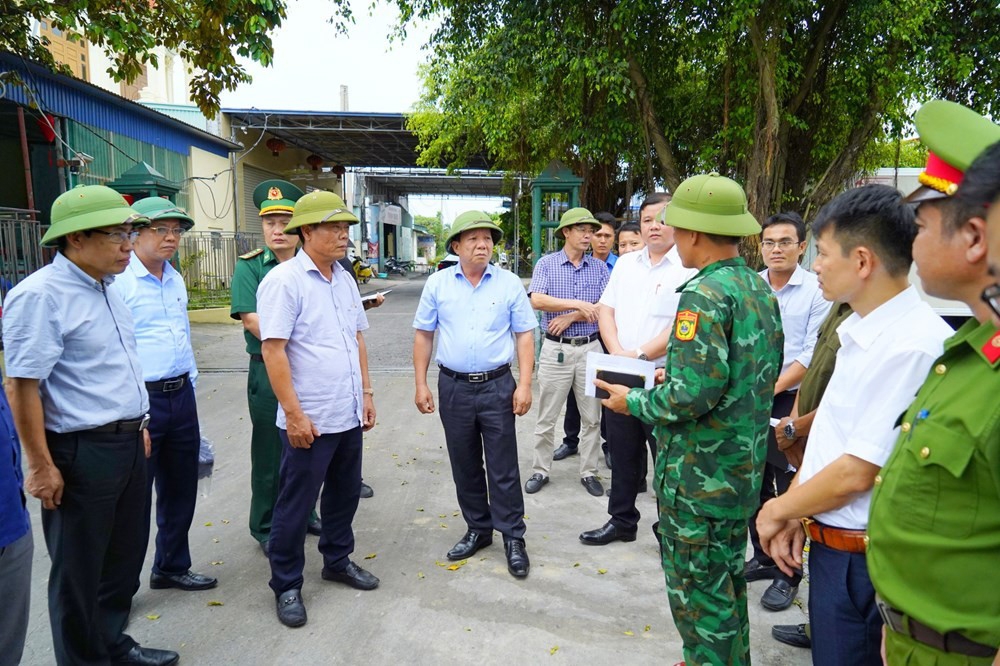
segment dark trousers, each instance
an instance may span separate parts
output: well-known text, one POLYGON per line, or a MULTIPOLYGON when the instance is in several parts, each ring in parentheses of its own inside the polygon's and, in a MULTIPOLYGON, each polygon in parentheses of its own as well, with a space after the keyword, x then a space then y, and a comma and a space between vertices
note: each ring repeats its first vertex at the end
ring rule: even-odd
MULTIPOLYGON (((566 408, 563 425, 564 431, 563 443, 571 449, 576 450, 579 445, 579 435, 581 428, 581 419, 574 392, 570 391, 567 398, 566 408)), ((608 451, 608 436, 603 407, 600 425, 600 430, 602 442, 602 450, 608 451)))
POLYGON ((62 434, 46 431, 46 438, 54 463, 61 473, 65 484, 61 503, 56 510, 42 510, 42 526, 51 564, 48 590, 50 619, 55 660, 59 664, 103 664, 128 652, 136 643, 124 631, 129 615, 134 591, 144 558, 142 540, 146 483, 146 462, 142 433, 114 434, 86 431, 62 434))
POLYGON ((360 425, 346 432, 319 435, 308 448, 294 448, 289 445, 286 431, 279 430, 283 444, 278 495, 270 535, 271 588, 276 594, 303 587, 304 547, 308 517, 322 486, 322 495, 320 499, 322 530, 318 546, 324 561, 324 569, 341 572, 347 565, 355 544, 352 522, 359 502, 362 461, 362 430, 360 425))
POLYGON ((13 542, 0 548, 0 597, 3 601, 4 609, 0 614, 0 666, 14 666, 21 662, 29 618, 32 563, 34 548, 32 531, 30 530, 13 542))
POLYGON ((509 373, 495 379, 480 383, 470 383, 440 373, 438 381, 439 413, 443 426, 459 505, 469 529, 488 536, 495 529, 503 534, 505 540, 524 537, 524 504, 519 473, 513 397, 516 386, 513 376, 509 373))
POLYGON ((877 609, 875 592, 868 573, 864 554, 842 552, 812 541, 809 556, 810 583, 809 608, 814 666, 878 666, 882 663, 880 652, 882 621, 877 609))
POLYGON ((189 380, 182 387, 174 391, 149 390, 151 452, 147 467, 147 489, 145 505, 145 532, 141 545, 144 558, 149 537, 153 487, 157 488, 155 521, 157 528, 154 559, 152 571, 157 574, 180 575, 192 568, 188 534, 193 518, 197 499, 200 432, 194 389, 189 380))
POLYGON ((611 477, 611 492, 608 504, 608 512, 611 517, 611 523, 626 530, 636 530, 641 515, 635 502, 640 482, 644 479, 647 469, 647 449, 655 462, 656 450, 656 442, 652 434, 653 426, 643 422, 634 416, 619 414, 604 408, 604 417, 607 424, 608 441, 613 462, 611 477))

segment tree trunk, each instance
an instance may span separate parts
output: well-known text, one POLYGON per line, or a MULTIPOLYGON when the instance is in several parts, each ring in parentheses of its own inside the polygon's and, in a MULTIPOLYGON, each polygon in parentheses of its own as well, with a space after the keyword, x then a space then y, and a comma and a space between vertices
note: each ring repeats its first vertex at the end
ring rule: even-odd
POLYGON ((645 124, 650 134, 660 165, 663 178, 668 189, 673 192, 682 180, 679 174, 675 158, 656 114, 649 92, 647 80, 639 62, 633 54, 627 54, 628 70, 640 108, 640 122, 645 124))

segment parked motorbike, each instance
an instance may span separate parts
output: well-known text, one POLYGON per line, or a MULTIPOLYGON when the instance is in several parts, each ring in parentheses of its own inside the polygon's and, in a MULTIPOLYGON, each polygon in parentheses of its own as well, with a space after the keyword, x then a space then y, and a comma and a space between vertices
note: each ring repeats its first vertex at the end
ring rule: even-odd
POLYGON ((395 273, 405 277, 407 273, 411 268, 411 262, 406 262, 400 261, 394 257, 388 257, 385 262, 386 270, 389 274, 395 273))
POLYGON ((366 260, 364 261, 356 256, 352 256, 352 266, 357 282, 361 284, 367 284, 374 275, 374 272, 371 266, 366 260))

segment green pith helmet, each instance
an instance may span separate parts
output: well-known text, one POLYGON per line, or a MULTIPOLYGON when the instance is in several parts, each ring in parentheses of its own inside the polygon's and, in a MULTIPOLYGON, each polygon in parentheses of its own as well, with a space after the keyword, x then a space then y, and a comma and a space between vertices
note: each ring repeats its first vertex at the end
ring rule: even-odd
POLYGON ((923 105, 916 113, 914 120, 920 140, 929 150, 927 165, 917 178, 921 186, 907 197, 906 201, 912 203, 950 197, 956 192, 965 172, 976 158, 988 147, 1000 140, 1000 127, 981 115, 962 105, 942 100, 933 100, 923 105))
POLYGON ((688 230, 725 236, 741 237, 761 233, 761 226, 748 210, 747 199, 742 187, 734 181, 715 172, 691 177, 682 182, 674 193, 670 204, 658 214, 658 218, 667 225, 688 230))
POLYGON ((148 218, 130 207, 122 195, 109 187, 98 185, 85 186, 81 185, 62 194, 54 201, 51 211, 51 224, 41 240, 41 245, 47 247, 56 245, 56 240, 74 232, 124 224, 148 224, 148 218))
POLYGON ((561 217, 559 225, 555 230, 556 235, 561 235, 565 238, 565 233, 562 234, 558 233, 568 227, 579 224, 589 224, 599 231, 601 228, 601 224, 588 209, 582 207, 578 207, 567 210, 561 217))
POLYGON ((285 234, 298 234, 299 227, 326 222, 347 222, 351 224, 356 224, 360 221, 348 208, 344 201, 337 195, 331 192, 317 190, 301 197, 296 203, 291 220, 284 229, 285 234))
POLYGON ((258 208, 261 216, 277 213, 292 214, 296 203, 305 194, 300 188, 287 181, 274 179, 262 182, 254 190, 253 197, 254 203, 258 208))
POLYGON ((182 229, 189 230, 194 226, 194 220, 181 208, 166 198, 153 196, 142 199, 132 205, 132 209, 149 218, 150 222, 159 220, 174 219, 178 221, 182 229))
POLYGON ((458 240, 463 231, 477 229, 490 229, 494 244, 499 243, 502 238, 502 230, 486 213, 476 210, 470 210, 459 215, 452 224, 449 235, 446 242, 446 251, 452 252, 452 242, 458 240))

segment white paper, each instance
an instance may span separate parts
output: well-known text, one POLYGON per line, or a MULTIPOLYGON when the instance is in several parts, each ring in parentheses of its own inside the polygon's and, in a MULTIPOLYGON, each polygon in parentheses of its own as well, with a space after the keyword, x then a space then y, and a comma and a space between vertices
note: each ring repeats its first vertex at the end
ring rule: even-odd
POLYGON ((605 354, 597 352, 588 352, 587 357, 585 395, 596 398, 596 387, 593 383, 598 371, 612 371, 637 375, 645 377, 645 389, 651 389, 654 385, 655 364, 651 361, 645 361, 634 358, 605 354))
POLYGON ((771 418, 770 421, 770 426, 773 428, 778 427, 776 426, 780 423, 780 419, 776 418, 771 418))
POLYGON ((364 303, 365 302, 376 300, 379 294, 384 296, 392 291, 391 288, 383 291, 379 291, 368 294, 361 297, 361 301, 364 303))

